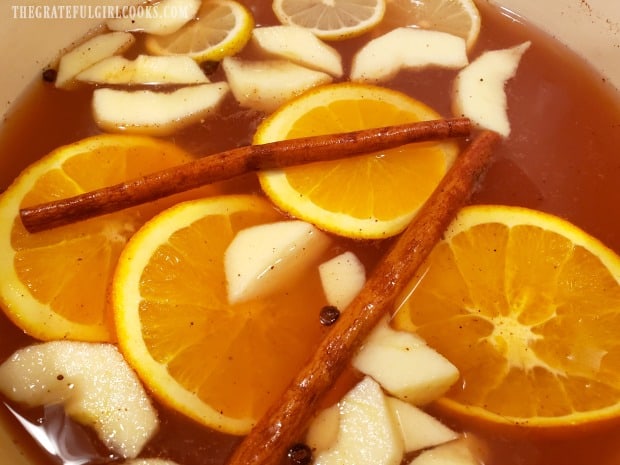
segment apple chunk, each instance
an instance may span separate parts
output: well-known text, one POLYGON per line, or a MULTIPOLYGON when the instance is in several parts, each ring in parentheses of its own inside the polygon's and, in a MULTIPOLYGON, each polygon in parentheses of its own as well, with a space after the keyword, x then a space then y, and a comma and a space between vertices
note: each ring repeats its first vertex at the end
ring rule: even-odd
POLYGON ((228 87, 226 83, 209 83, 193 86, 184 87, 169 93, 146 90, 131 91, 105 88, 96 89, 93 95, 92 108, 95 121, 102 129, 114 132, 127 132, 162 136, 171 134, 176 130, 196 122, 212 114, 228 92, 228 87))
POLYGON ((136 457, 158 428, 159 421, 147 395, 135 374, 112 344, 65 341, 54 341, 29 346, 17 351, 0 366, 0 391, 12 400, 32 407, 42 405, 62 403, 67 414, 80 423, 91 426, 109 449, 127 458, 136 457))
POLYGON ((332 305, 343 311, 360 291, 365 284, 366 278, 365 268, 356 255, 349 251, 339 255, 319 265, 319 272, 322 284, 323 290, 326 296, 328 304, 332 305))
POLYGON ((238 232, 226 250, 224 257, 224 263, 229 302, 237 303, 272 294, 293 282, 317 264, 320 256, 330 244, 330 238, 311 224, 297 220, 293 220, 264 224, 247 228, 238 232))
POLYGON ((340 414, 339 418, 340 422, 338 436, 333 446, 317 455, 314 464, 319 465, 339 465, 344 464, 367 465, 399 465, 402 459, 403 451, 402 438, 391 411, 388 406, 380 386, 371 377, 366 377, 351 390, 342 399, 339 404, 340 414))
MULTIPOLYGON (((416 407, 394 397, 384 395, 387 406, 390 410, 396 424, 399 428, 404 447, 403 452, 408 453, 436 446, 456 439, 461 436, 435 418, 416 407)), ((337 439, 340 426, 340 417, 339 404, 321 410, 314 418, 307 431, 305 440, 307 445, 316 453, 320 453, 333 447, 337 439)))
POLYGON ((457 368, 444 357, 427 345, 423 339, 412 333, 392 329, 389 325, 387 319, 383 319, 370 335, 360 350, 353 359, 353 366, 361 372, 372 377, 380 383, 383 388, 393 395, 409 403, 416 405, 424 405, 442 396, 458 378, 459 374, 457 368))
POLYGON ((109 29, 115 31, 130 31, 143 32, 158 35, 165 35, 174 33, 184 25, 196 16, 201 4, 201 0, 161 0, 155 5, 146 5, 142 6, 144 14, 137 16, 128 16, 116 18, 108 20, 106 24, 109 29))
POLYGON ((385 81, 395 76, 400 70, 405 69, 421 68, 433 66, 451 69, 460 69, 468 64, 465 39, 444 32, 404 27, 393 30, 369 42, 355 54, 351 71, 351 80, 357 81, 374 82, 385 81))
POLYGON ((98 62, 113 55, 121 53, 131 46, 135 42, 135 38, 131 33, 123 32, 112 32, 95 36, 63 55, 60 59, 55 83, 56 87, 65 88, 70 87, 75 77, 83 71, 98 62))
POLYGON ((517 46, 506 49, 485 52, 460 72, 454 82, 453 99, 452 107, 455 115, 467 117, 479 127, 495 131, 505 137, 509 136, 511 129, 508 116, 507 99, 505 92, 505 83, 515 75, 521 59, 531 42, 525 42, 517 46))
POLYGON ((331 448, 335 443, 337 438, 340 425, 340 411, 337 403, 320 411, 312 420, 306 433, 305 439, 305 443, 312 449, 315 454, 320 453, 331 448))
POLYGON ((458 440, 443 444, 423 452, 409 463, 409 465, 483 465, 484 462, 476 457, 468 445, 467 439, 463 438, 458 440))
POLYGON ((343 74, 342 59, 336 50, 322 41, 307 29, 299 26, 277 25, 279 26, 261 27, 253 29, 253 42, 262 50, 267 53, 281 58, 285 58, 299 65, 327 73, 340 78, 343 74))
POLYGON ((435 446, 457 439, 459 435, 432 416, 411 404, 390 396, 386 396, 388 405, 394 413, 402 432, 404 443, 404 452, 407 453, 435 446))
POLYGON ((133 60, 129 60, 121 56, 114 56, 106 58, 83 71, 76 76, 76 80, 100 84, 151 85, 174 84, 198 84, 210 82, 198 64, 188 56, 158 56, 140 55, 133 60))
POLYGON ((244 60, 232 57, 225 57, 221 64, 224 70, 232 92, 236 99, 243 106, 268 113, 272 112, 287 101, 313 87, 331 82, 333 78, 328 74, 310 69, 284 60, 262 60, 258 61, 244 60))

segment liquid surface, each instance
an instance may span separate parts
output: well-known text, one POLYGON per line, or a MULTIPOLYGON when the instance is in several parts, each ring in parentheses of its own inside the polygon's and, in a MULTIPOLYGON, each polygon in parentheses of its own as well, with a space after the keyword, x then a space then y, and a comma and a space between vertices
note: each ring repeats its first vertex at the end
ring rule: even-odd
MULTIPOLYGON (((497 161, 488 174, 473 202, 519 205, 546 211, 566 218, 620 253, 620 218, 616 213, 620 200, 620 159, 617 154, 620 146, 620 99, 602 80, 560 44, 513 18, 506 17, 481 2, 482 31, 472 57, 484 50, 509 47, 530 39, 534 43, 524 56, 516 76, 507 86, 512 134, 500 147, 497 161)), ((90 88, 69 92, 59 90, 38 79, 0 128, 0 190, 4 190, 24 167, 56 147, 100 132, 90 117, 90 88)), ((470 425, 446 419, 449 425, 460 430, 470 431, 480 439, 488 453, 487 465, 610 465, 620 463, 620 426, 567 438, 549 438, 532 431, 517 439, 502 433, 476 430, 470 425)), ((35 463, 104 463, 118 459, 105 454, 90 432, 66 420, 58 409, 50 408, 27 411, 13 406, 1 412, 13 426, 19 442, 32 452, 35 463)), ((223 464, 240 439, 210 432, 161 407, 162 428, 142 456, 171 458, 184 465, 223 464)), ((248 143, 263 114, 239 108, 230 97, 219 116, 175 135, 174 141, 198 155, 205 155, 248 143)), ((450 115, 450 89, 455 73, 450 70, 403 71, 387 86, 403 91, 431 106, 444 115, 450 115)), ((0 356, 3 360, 16 349, 34 341, 21 333, 0 315, 0 356)), ((371 269, 387 244, 344 242, 342 247, 352 249, 371 269)), ((247 0, 258 25, 275 24, 275 19, 265 2, 247 0)), ((335 44, 343 57, 346 75, 352 55, 369 37, 362 37, 335 44)), ((349 372, 341 385, 350 385, 357 377, 349 372)), ((245 189, 256 191, 258 187, 254 179, 249 179, 245 189)), ((223 73, 218 68, 211 77, 214 82, 223 78, 223 73)))

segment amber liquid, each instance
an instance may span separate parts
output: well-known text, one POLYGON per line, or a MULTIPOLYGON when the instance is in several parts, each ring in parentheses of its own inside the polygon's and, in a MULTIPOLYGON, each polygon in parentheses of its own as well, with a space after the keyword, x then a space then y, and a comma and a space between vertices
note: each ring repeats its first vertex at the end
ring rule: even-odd
MULTIPOLYGON (((565 217, 598 238, 615 251, 620 252, 620 217, 616 214, 620 200, 620 98, 601 78, 563 46, 531 27, 481 2, 482 30, 474 55, 482 50, 505 48, 530 39, 533 43, 523 58, 516 76, 507 86, 512 134, 500 147, 498 157, 473 202, 520 205, 546 211, 565 217)), ((57 90, 38 79, 5 120, 0 131, 0 192, 26 165, 59 146, 99 132, 90 115, 90 88, 69 92, 57 90)), ((564 438, 549 438, 534 431, 515 437, 506 433, 475 429, 473 425, 444 418, 450 426, 473 433, 483 442, 487 465, 615 465, 620 463, 620 427, 614 426, 592 432, 580 432, 564 438)), ((102 449, 91 432, 66 419, 58 408, 26 410, 13 406, 0 409, 22 447, 30 452, 34 463, 104 463, 115 460, 102 449), (47 441, 54 445, 46 452, 43 445, 47 441)), ((144 457, 162 456, 186 465, 223 464, 241 438, 216 434, 160 406, 161 430, 142 453, 144 457)), ((248 143, 263 114, 239 108, 230 98, 220 116, 174 135, 176 143, 201 156, 248 143)), ((455 72, 442 70, 430 70, 421 72, 403 72, 387 85, 404 92, 432 106, 444 115, 450 115, 450 89, 455 72)), ((32 342, 0 315, 0 359, 6 358, 17 348, 32 342)), ((342 246, 354 250, 371 269, 386 244, 344 242, 342 246)), ((275 24, 276 20, 265 2, 246 0, 259 25, 275 24)), ((367 40, 368 36, 335 44, 347 65, 353 53, 367 40)), ((356 375, 350 372, 340 384, 345 387, 354 381, 356 375)), ((252 178, 244 189, 257 190, 257 185, 252 178)), ((223 79, 222 71, 216 69, 211 79, 223 79)))

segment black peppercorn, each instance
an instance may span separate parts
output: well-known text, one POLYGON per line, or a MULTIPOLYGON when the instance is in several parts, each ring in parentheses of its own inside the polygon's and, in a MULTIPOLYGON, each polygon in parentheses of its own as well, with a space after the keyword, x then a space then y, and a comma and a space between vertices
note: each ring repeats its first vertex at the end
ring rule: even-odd
POLYGON ((296 465, 308 465, 313 461, 312 452, 309 446, 301 443, 297 443, 289 448, 287 456, 291 464, 296 465))
POLYGON ((52 68, 48 68, 43 71, 42 75, 42 79, 46 82, 52 83, 55 82, 57 75, 57 70, 56 70, 52 68))
POLYGON ((335 323, 340 316, 340 312, 336 306, 327 305, 321 309, 320 314, 320 320, 321 324, 325 326, 329 326, 335 323))

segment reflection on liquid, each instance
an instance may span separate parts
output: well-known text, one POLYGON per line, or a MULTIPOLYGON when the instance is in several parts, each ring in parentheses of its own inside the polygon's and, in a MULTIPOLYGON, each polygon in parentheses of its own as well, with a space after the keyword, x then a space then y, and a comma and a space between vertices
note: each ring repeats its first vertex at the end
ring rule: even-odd
POLYGON ((54 405, 46 406, 36 420, 32 420, 21 414, 5 403, 7 409, 23 427, 26 432, 49 454, 53 457, 55 462, 65 465, 103 464, 119 459, 119 457, 112 455, 105 456, 100 453, 85 430, 66 416, 62 405, 54 405))

